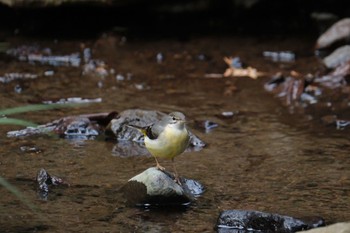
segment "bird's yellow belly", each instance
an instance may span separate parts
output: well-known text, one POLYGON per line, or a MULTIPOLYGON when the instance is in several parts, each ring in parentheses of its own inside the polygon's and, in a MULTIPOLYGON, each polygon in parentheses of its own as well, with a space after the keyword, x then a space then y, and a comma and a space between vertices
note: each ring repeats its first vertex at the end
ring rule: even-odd
POLYGON ((187 131, 188 130, 183 131, 177 130, 172 129, 172 130, 165 129, 162 133, 157 139, 153 140, 150 139, 146 137, 145 139, 145 143, 146 147, 153 156, 163 158, 172 159, 176 156, 184 152, 188 145, 189 141, 189 137, 187 131))

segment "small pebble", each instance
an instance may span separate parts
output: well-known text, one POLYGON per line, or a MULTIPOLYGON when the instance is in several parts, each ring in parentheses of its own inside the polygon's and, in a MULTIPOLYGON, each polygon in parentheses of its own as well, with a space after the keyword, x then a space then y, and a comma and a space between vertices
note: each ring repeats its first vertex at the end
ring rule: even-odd
POLYGON ((164 57, 162 53, 158 53, 156 56, 157 63, 159 64, 163 62, 164 58, 164 57))

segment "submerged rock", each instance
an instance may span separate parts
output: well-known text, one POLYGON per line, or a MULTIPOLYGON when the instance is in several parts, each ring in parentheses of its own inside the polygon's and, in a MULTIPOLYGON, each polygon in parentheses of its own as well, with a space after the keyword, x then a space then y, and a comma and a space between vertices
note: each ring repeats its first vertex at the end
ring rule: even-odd
POLYGON ((78 139, 86 139, 93 138, 99 135, 101 130, 98 125, 90 121, 90 119, 82 117, 78 117, 74 118, 63 118, 55 128, 54 131, 60 135, 61 135, 66 138, 71 139, 75 138, 78 139))
POLYGON ((61 185, 67 185, 62 179, 55 176, 52 176, 43 168, 38 171, 36 179, 38 187, 38 192, 37 190, 38 195, 41 200, 47 200, 49 192, 49 187, 52 185, 56 185, 54 186, 61 185))
POLYGON ((6 52, 9 55, 15 57, 20 61, 24 61, 33 64, 38 64, 56 66, 66 66, 79 67, 81 62, 81 57, 80 59, 79 53, 74 53, 67 55, 53 55, 50 48, 41 48, 37 46, 20 46, 20 47, 8 49, 6 52))
POLYGON ((69 98, 61 98, 55 101, 50 100, 48 101, 43 101, 44 104, 77 104, 94 103, 100 103, 102 102, 102 98, 86 99, 87 98, 75 97, 71 97, 69 98))
POLYGON ((273 61, 274 62, 294 62, 296 58, 296 56, 294 52, 290 51, 265 51, 264 50, 263 55, 266 59, 269 59, 273 61))
POLYGON ((323 227, 306 231, 304 231, 302 232, 309 233, 350 233, 350 222, 345 222, 343 223, 338 223, 323 227))
POLYGON ((6 73, 2 76, 0 76, 0 82, 3 83, 8 83, 16 80, 20 80, 35 79, 39 77, 39 75, 38 74, 26 73, 6 73))
POLYGON ((324 124, 328 126, 335 126, 337 130, 342 130, 349 127, 350 125, 350 120, 348 119, 337 119, 339 118, 335 115, 325 115, 327 116, 323 116, 321 119, 324 124))
POLYGON ((204 188, 198 181, 182 178, 180 178, 181 185, 175 182, 173 175, 165 171, 161 171, 155 167, 151 167, 130 179, 126 185, 121 189, 130 205, 145 206, 158 206, 181 205, 186 205, 194 201, 196 197, 204 192, 204 188))
POLYGON ((223 233, 240 233, 257 232, 272 233, 276 232, 281 233, 290 233, 309 229, 325 225, 324 220, 321 218, 314 219, 310 221, 305 221, 287 216, 277 214, 273 214, 264 212, 243 210, 228 210, 222 212, 219 217, 217 221, 217 228, 218 232, 223 233))
POLYGON ((208 120, 204 120, 202 121, 196 121, 194 122, 196 127, 197 128, 202 130, 207 133, 211 131, 213 129, 218 127, 220 125, 215 122, 208 120))

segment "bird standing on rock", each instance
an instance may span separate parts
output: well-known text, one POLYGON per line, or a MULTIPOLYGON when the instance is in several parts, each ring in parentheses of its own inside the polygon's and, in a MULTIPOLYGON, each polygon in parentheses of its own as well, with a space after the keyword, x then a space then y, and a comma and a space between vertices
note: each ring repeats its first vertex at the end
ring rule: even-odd
POLYGON ((166 169, 160 165, 157 158, 166 158, 172 160, 175 174, 175 179, 178 180, 176 168, 174 162, 174 158, 179 155, 185 151, 189 144, 190 137, 187 129, 185 123, 185 117, 183 113, 179 112, 173 112, 169 114, 164 116, 161 120, 157 122, 152 125, 145 128, 138 128, 144 135, 144 139, 145 145, 148 151, 152 154, 156 161, 157 167, 160 170, 164 171, 166 169))

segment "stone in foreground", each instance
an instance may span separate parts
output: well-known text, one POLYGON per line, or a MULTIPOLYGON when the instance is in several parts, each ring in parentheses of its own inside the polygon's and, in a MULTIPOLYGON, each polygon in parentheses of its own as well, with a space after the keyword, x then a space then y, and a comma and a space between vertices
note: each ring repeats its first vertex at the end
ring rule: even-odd
POLYGON ((249 233, 253 232, 276 233, 293 233, 293 232, 305 230, 321 226, 325 224, 323 219, 318 217, 308 221, 305 221, 298 219, 292 217, 269 213, 257 211, 241 210, 228 210, 222 212, 219 217, 217 223, 217 231, 220 233, 249 233))
POLYGON ((304 231, 302 232, 309 233, 350 233, 350 222, 341 222, 343 223, 338 223, 334 224, 324 227, 322 227, 306 231, 304 231))
POLYGON ((151 167, 130 179, 126 185, 122 189, 122 191, 127 200, 130 205, 145 206, 152 205, 156 206, 171 205, 187 205, 196 199, 194 198, 204 192, 203 186, 198 181, 181 178, 180 177, 181 185, 175 182, 173 175, 165 171, 161 171, 154 167, 151 167))

